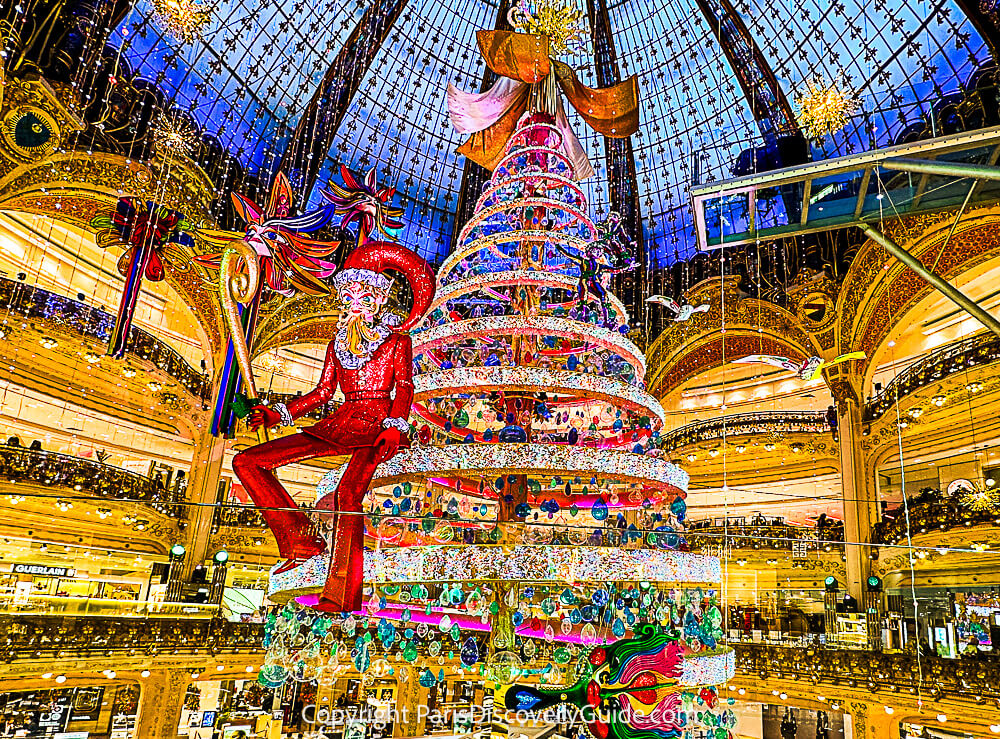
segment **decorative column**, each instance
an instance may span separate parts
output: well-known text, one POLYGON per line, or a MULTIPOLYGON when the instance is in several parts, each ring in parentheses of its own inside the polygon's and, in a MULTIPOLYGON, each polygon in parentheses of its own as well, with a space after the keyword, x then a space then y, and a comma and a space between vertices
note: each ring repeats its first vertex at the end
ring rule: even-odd
POLYGON ((864 601, 864 584, 869 573, 869 548, 859 544, 867 544, 872 526, 878 519, 878 507, 873 490, 866 478, 862 442, 862 420, 863 408, 860 377, 853 366, 859 362, 847 362, 824 368, 823 373, 835 401, 838 420, 838 439, 842 492, 842 500, 845 528, 846 575, 848 592, 860 603, 864 601))
POLYGON ((160 669, 151 671, 150 676, 140 681, 139 713, 137 717, 135 736, 145 739, 176 739, 184 698, 188 685, 191 681, 190 674, 184 669, 160 669))
POLYGON ((195 566, 202 564, 209 555, 209 546, 226 443, 225 439, 216 437, 206 431, 197 442, 191 465, 190 481, 187 488, 188 500, 187 557, 185 562, 184 575, 188 579, 195 566))
POLYGON ((869 576, 866 580, 864 591, 864 600, 862 601, 866 619, 868 642, 868 649, 875 651, 882 651, 883 644, 881 631, 884 613, 883 602, 884 604, 882 580, 876 576, 869 576))
POLYGON ((396 718, 393 728, 393 737, 412 737, 421 736, 426 733, 426 708, 428 697, 428 690, 420 685, 416 668, 408 668, 409 675, 407 680, 397 679, 396 702, 396 718))

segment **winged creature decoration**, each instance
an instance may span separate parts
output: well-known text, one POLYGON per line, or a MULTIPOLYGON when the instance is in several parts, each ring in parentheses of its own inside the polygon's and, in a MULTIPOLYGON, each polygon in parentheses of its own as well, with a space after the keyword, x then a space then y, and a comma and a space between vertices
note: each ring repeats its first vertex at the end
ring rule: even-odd
POLYGON ((841 355, 828 362, 817 356, 812 356, 801 362, 786 357, 774 355, 751 355, 735 360, 736 363, 753 364, 767 364, 778 368, 796 372, 801 379, 808 381, 818 378, 823 368, 847 361, 865 359, 867 355, 863 352, 854 352, 841 355))
POLYGON ((710 304, 701 304, 697 306, 689 304, 681 304, 669 296, 659 295, 653 295, 644 301, 648 303, 663 306, 675 314, 673 320, 676 322, 685 322, 691 318, 695 313, 700 313, 707 312, 710 308, 710 304))

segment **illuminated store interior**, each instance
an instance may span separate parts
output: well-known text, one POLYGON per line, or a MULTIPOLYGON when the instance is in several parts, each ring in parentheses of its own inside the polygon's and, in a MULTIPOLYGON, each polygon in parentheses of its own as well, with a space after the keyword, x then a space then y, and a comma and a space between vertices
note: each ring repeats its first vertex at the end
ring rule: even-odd
POLYGON ((0 738, 55 739, 983 739, 1000 733, 1000 3, 970 0, 450 0, 6 0, 0 13, 0 738))

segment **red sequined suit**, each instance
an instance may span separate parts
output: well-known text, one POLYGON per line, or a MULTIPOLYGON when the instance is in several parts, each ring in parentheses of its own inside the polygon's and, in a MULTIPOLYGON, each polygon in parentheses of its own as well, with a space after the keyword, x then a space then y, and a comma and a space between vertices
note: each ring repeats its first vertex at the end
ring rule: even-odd
MULTIPOLYGON (((329 344, 320 381, 314 390, 289 402, 286 407, 294 420, 331 400, 339 384, 346 400, 333 414, 299 433, 273 440, 241 452, 234 459, 232 467, 275 535, 281 556, 289 558, 308 556, 322 552, 322 544, 310 534, 310 519, 297 506, 272 471, 277 467, 321 456, 352 455, 336 491, 320 501, 317 507, 349 512, 345 515, 336 515, 329 573, 323 593, 323 605, 331 610, 356 611, 362 606, 364 520, 362 502, 377 466, 375 439, 384 430, 383 421, 388 418, 407 419, 413 396, 412 365, 412 343, 408 334, 391 333, 356 370, 345 368, 338 355, 336 338, 329 344)), ((400 447, 409 447, 408 439, 404 433, 400 447)))

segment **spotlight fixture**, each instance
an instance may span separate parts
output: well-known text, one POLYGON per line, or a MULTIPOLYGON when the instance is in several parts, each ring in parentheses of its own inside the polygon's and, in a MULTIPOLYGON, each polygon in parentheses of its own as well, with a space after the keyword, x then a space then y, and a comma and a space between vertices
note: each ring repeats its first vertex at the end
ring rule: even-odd
POLYGON ((151 672, 147 669, 145 669, 140 672, 140 677, 146 678, 150 676, 151 672))
POLYGON ((128 365, 126 365, 122 368, 121 372, 124 377, 128 379, 134 378, 137 373, 136 369, 128 365))
POLYGON ((943 406, 946 402, 946 396, 942 395, 936 395, 931 399, 931 403, 937 407, 943 406))
POLYGON ((50 337, 44 336, 39 339, 39 343, 43 348, 48 349, 53 349, 58 346, 58 342, 54 339, 50 337))
POLYGON ((162 388, 162 384, 158 382, 154 381, 150 381, 147 385, 148 389, 153 392, 159 392, 162 388))
POLYGON ((65 682, 67 678, 66 677, 65 675, 61 674, 55 677, 55 682, 60 684, 65 682))

